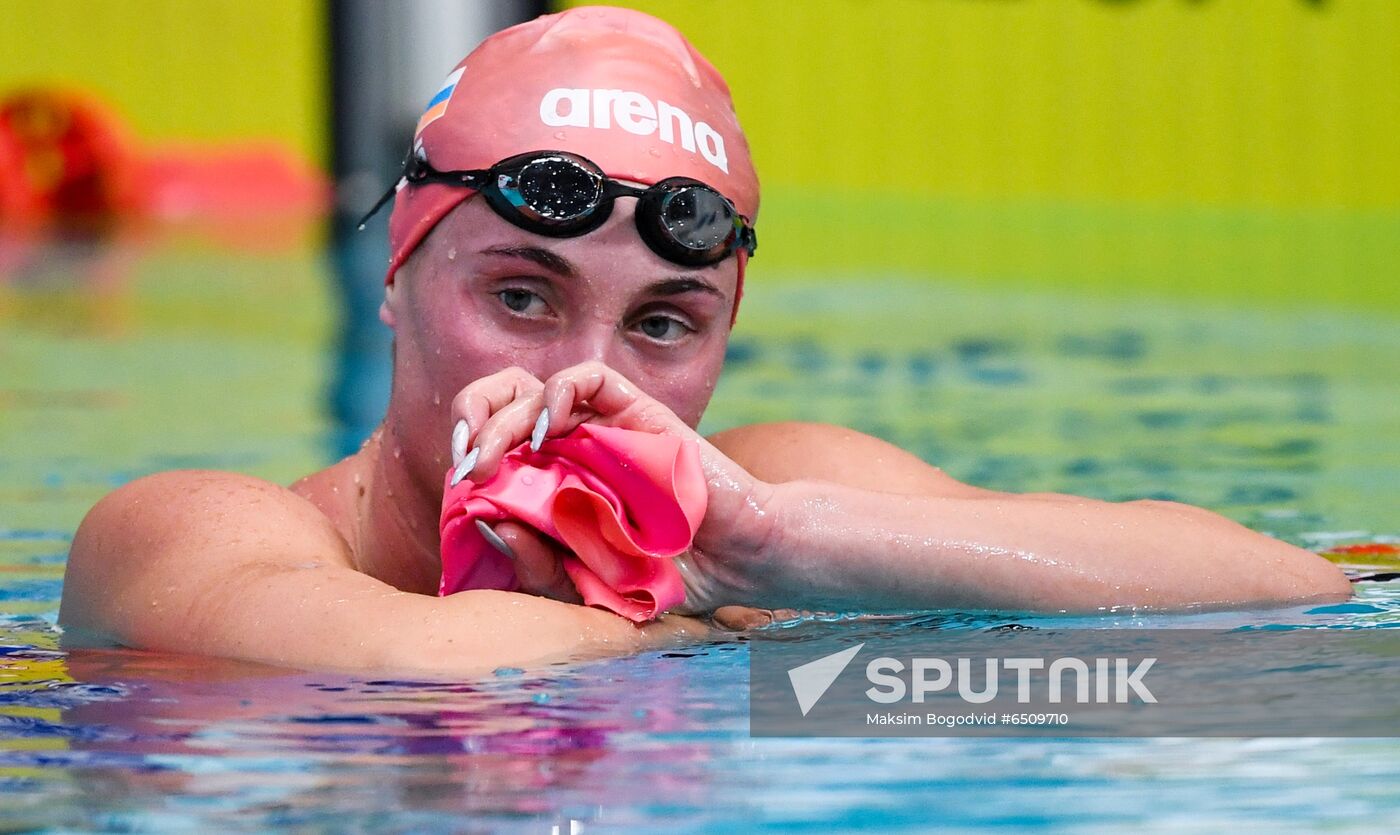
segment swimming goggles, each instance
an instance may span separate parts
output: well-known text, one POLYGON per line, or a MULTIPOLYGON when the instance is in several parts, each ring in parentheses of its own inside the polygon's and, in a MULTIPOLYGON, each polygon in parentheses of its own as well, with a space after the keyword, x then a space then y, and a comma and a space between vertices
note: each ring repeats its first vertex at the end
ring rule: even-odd
POLYGON ((596 229, 609 218, 616 197, 639 198, 634 214, 639 235, 653 252, 674 263, 692 267, 716 264, 740 248, 752 256, 756 249, 756 234, 750 222, 738 213, 733 203, 709 185, 686 177, 671 177, 643 189, 608 178, 596 163, 569 152, 542 150, 513 156, 486 169, 439 171, 431 167, 421 144, 406 158, 402 182, 388 191, 360 223, 361 228, 404 184, 439 183, 476 189, 499 216, 520 228, 540 235, 562 238, 581 236, 596 229))

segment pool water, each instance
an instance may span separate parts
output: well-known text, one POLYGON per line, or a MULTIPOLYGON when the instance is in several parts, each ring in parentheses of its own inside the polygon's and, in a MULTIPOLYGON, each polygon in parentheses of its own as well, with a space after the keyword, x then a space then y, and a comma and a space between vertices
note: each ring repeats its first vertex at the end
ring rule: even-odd
MULTIPOLYGON (((317 674, 190 657, 61 649, 55 622, 65 555, 81 514, 110 488, 147 473, 184 466, 235 469, 286 483, 335 459, 363 433, 343 404, 383 383, 373 346, 336 329, 328 260, 313 247, 271 252, 183 239, 54 244, 9 261, 0 283, 0 819, 6 830, 458 830, 546 831, 579 820, 586 831, 908 830, 1045 826, 1089 830, 1211 828, 1394 830, 1400 823, 1400 744, 1391 739, 842 740, 749 738, 747 712, 747 639, 606 661, 447 683, 317 674)), ((1400 539, 1400 330, 1392 314, 1270 305, 1259 309, 1159 296, 1088 297, 1046 287, 893 276, 776 276, 749 287, 725 373, 703 429, 785 418, 841 423, 887 438, 969 482, 1013 491, 1056 490, 1115 500, 1151 496, 1197 503, 1308 548, 1400 539)), ((798 640, 842 629, 857 637, 1000 625, 1392 628, 1400 626, 1400 583, 1360 582, 1352 604, 1185 616, 1062 618, 932 613, 845 623, 802 622, 748 638, 798 640)))

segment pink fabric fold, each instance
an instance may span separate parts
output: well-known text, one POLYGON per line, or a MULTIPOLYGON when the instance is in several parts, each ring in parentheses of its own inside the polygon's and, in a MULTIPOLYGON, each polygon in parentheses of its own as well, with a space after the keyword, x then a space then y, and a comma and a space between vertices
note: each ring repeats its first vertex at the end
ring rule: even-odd
POLYGON ((508 452, 495 475, 480 485, 465 479, 453 488, 447 472, 440 525, 442 572, 440 596, 470 589, 516 590, 519 586, 512 561, 485 541, 475 523, 478 518, 492 524, 506 520, 522 523, 555 540, 569 552, 562 565, 588 605, 601 607, 641 623, 684 601, 685 593, 680 572, 671 558, 688 550, 706 510, 707 489, 694 440, 584 423, 564 437, 546 440, 535 453, 525 443, 508 452))

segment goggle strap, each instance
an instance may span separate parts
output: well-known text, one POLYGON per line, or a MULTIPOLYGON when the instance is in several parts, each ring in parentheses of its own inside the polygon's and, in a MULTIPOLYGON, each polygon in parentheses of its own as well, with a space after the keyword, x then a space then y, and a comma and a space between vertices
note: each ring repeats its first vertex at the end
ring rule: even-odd
POLYGON ((357 231, 363 231, 366 227, 369 220, 387 203, 393 198, 399 187, 397 182, 384 193, 374 205, 359 221, 357 225, 357 231))
MULTIPOLYGON (((361 217, 357 225, 357 231, 364 231, 369 220, 383 208, 394 196, 403 184, 411 184, 427 182, 436 182, 451 185, 464 185, 478 190, 484 184, 471 182, 472 179, 479 179, 489 175, 488 171, 453 172, 458 176, 446 175, 431 169, 420 173, 416 179, 411 179, 406 172, 398 182, 389 187, 366 214, 361 217)), ((406 171, 411 163, 406 163, 406 171)))

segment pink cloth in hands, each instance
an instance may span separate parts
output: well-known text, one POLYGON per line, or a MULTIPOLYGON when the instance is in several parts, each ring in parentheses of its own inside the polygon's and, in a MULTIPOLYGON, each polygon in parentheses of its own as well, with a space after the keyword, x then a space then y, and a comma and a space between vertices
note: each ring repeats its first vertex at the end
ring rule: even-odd
POLYGON ((526 442, 506 454, 496 474, 479 485, 465 478, 454 488, 447 473, 440 525, 442 573, 440 596, 468 589, 519 589, 513 562, 486 542, 475 523, 478 518, 492 524, 507 520, 525 524, 560 543, 569 551, 562 564, 587 605, 603 607, 639 623, 650 620, 686 599, 681 574, 671 558, 688 550, 706 510, 708 492, 694 440, 585 423, 566 436, 547 440, 533 453, 526 442))

